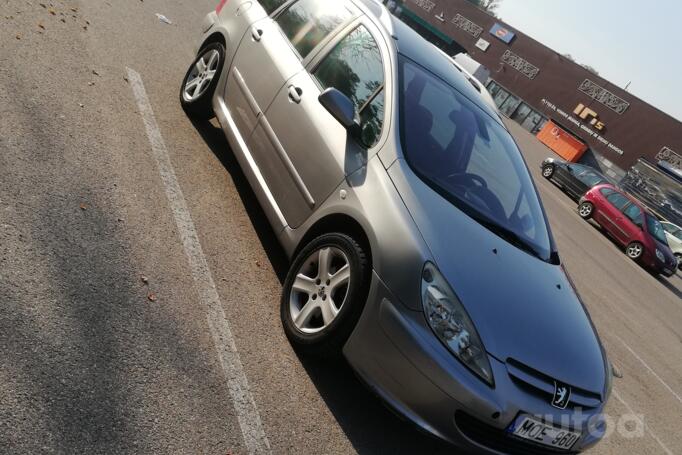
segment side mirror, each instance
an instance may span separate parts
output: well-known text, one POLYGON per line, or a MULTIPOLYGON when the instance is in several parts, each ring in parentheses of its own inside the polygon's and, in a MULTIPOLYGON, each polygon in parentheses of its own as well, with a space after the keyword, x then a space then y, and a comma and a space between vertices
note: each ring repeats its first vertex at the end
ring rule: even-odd
POLYGON ((352 101, 345 95, 336 88, 331 87, 321 93, 318 99, 322 106, 338 121, 347 129, 349 129, 356 125, 355 120, 355 108, 352 101))

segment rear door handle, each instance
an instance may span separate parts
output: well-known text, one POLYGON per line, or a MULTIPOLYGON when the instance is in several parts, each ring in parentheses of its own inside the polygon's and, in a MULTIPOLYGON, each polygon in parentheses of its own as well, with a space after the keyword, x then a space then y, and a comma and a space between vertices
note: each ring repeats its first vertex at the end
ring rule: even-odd
POLYGON ((288 91, 290 100, 298 104, 301 102, 302 98, 301 98, 303 93, 302 89, 298 87, 292 85, 291 87, 290 85, 288 91))
POLYGON ((254 41, 259 42, 260 42, 263 34, 263 30, 255 27, 253 27, 251 31, 252 37, 254 41))

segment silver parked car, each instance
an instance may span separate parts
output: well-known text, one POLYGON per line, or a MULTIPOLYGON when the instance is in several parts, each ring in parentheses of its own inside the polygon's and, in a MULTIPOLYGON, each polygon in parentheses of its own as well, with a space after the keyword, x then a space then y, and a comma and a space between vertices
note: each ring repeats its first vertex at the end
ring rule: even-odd
POLYGON ((182 84, 180 102, 192 118, 217 117, 239 162, 280 241, 292 260, 281 299, 281 317, 287 337, 300 352, 327 355, 342 353, 360 377, 395 410, 426 431, 456 445, 485 453, 535 453, 578 452, 596 443, 606 430, 601 414, 610 393, 611 372, 606 355, 587 312, 562 267, 539 196, 517 146, 491 106, 445 56, 372 0, 224 0, 206 18, 199 51, 182 84))

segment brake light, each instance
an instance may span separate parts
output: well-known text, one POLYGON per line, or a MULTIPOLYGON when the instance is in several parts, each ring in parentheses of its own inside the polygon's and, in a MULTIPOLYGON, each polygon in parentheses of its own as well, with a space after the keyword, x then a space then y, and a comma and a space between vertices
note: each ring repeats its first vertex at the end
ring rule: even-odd
POLYGON ((216 13, 219 14, 220 14, 221 11, 223 7, 224 7, 228 0, 220 0, 220 1, 216 8, 216 13))

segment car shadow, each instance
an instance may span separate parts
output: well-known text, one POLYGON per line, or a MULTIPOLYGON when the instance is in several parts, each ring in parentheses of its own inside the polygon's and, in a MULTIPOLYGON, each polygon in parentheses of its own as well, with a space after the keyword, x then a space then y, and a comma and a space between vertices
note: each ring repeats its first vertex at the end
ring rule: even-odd
MULTIPOLYGON (((436 454, 455 453, 453 447, 419 431, 415 426, 392 413, 355 375, 344 359, 323 360, 308 358, 297 353, 298 358, 327 406, 334 416, 356 451, 361 454, 436 454)), ((252 224, 278 278, 283 284, 288 268, 288 260, 257 199, 237 161, 221 129, 212 122, 192 121, 194 127, 231 176, 238 193, 252 224)))

